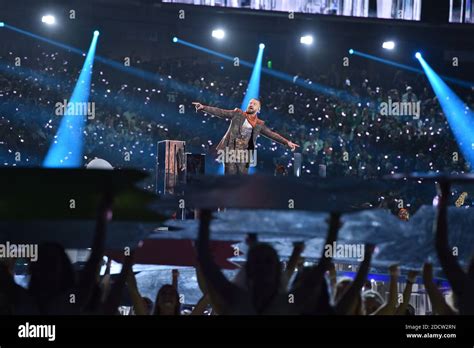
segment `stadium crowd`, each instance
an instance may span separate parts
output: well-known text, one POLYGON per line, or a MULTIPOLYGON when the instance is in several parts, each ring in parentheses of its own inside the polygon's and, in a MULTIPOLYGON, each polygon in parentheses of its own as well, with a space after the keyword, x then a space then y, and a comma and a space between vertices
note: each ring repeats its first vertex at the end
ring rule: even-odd
MULTIPOLYGON (((462 173, 469 168, 459 150, 438 102, 425 78, 394 69, 369 73, 363 70, 353 69, 342 70, 333 65, 331 69, 314 75, 296 75, 292 83, 264 76, 260 88, 262 107, 261 117, 273 129, 299 145, 303 156, 302 175, 320 175, 320 167, 324 167, 326 176, 357 176, 365 178, 374 178, 397 172, 436 171, 462 173), (390 101, 420 102, 420 112, 416 115, 381 115, 379 106, 390 101), (326 92, 331 87, 334 92, 326 92)), ((224 121, 194 113, 191 102, 198 100, 206 104, 226 108, 240 107, 247 85, 249 70, 209 59, 189 59, 146 62, 134 56, 131 65, 147 72, 140 76, 133 76, 113 69, 99 62, 95 65, 90 99, 95 105, 95 115, 87 121, 84 131, 84 164, 97 156, 108 161, 116 168, 131 167, 143 169, 154 175, 157 142, 165 139, 186 140, 187 151, 207 154, 207 173, 217 173, 219 168, 212 150, 227 127, 224 121)), ((58 128, 61 118, 56 115, 57 104, 69 99, 80 71, 81 57, 76 57, 38 45, 29 56, 24 57, 21 66, 15 66, 12 51, 0 58, 0 160, 4 166, 38 166, 44 158, 58 128)), ((283 147, 268 140, 259 140, 257 172, 286 174, 292 172, 293 154, 283 147)), ((462 97, 471 108, 474 102, 472 92, 464 90, 462 97)), ((148 189, 154 190, 154 183, 152 179, 145 184, 148 189)), ((411 197, 411 205, 417 205, 411 197)))

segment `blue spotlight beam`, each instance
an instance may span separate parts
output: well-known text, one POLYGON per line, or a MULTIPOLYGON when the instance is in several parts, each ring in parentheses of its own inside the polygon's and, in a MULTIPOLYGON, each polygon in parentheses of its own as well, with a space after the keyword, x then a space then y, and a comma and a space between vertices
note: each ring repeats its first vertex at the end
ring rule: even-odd
POLYGON ((262 64, 263 54, 264 48, 260 46, 258 52, 257 56, 247 89, 241 106, 242 110, 245 110, 247 106, 251 99, 258 99, 259 97, 260 81, 262 64))
POLYGON ((399 68, 407 70, 420 74, 424 74, 424 73, 422 69, 415 68, 411 66, 399 63, 389 60, 385 59, 372 55, 361 52, 352 49, 351 48, 352 52, 351 54, 363 57, 372 60, 380 62, 389 65, 399 68))
MULTIPOLYGON (((43 163, 43 167, 56 168, 72 168, 81 166, 83 159, 83 133, 87 116, 82 113, 78 113, 75 109, 71 111, 70 108, 66 108, 54 141, 50 147, 43 163)), ((85 60, 79 77, 69 102, 73 106, 82 105, 87 105, 89 101, 91 78, 95 53, 98 39, 98 34, 94 34, 90 47, 85 60)))
MULTIPOLYGON (((419 74, 424 74, 424 71, 409 65, 398 63, 394 61, 386 59, 381 58, 376 56, 361 52, 351 49, 352 53, 351 54, 359 56, 385 64, 389 65, 406 70, 419 74)), ((465 81, 465 80, 458 79, 443 75, 438 75, 444 80, 460 86, 467 88, 474 88, 474 82, 465 81)))
POLYGON ((54 45, 77 54, 84 55, 86 54, 86 52, 77 48, 58 42, 38 35, 10 25, 9 24, 5 24, 5 28, 9 29, 16 32, 30 37, 46 43, 54 45))
MULTIPOLYGON (((181 91, 181 92, 196 98, 201 98, 214 99, 217 97, 208 91, 198 89, 198 88, 166 78, 158 74, 149 72, 141 69, 130 66, 126 66, 122 63, 98 55, 93 58, 99 62, 126 73, 146 80, 159 85, 162 87, 166 87, 175 90, 181 91)), ((75 47, 53 40, 44 37, 27 31, 7 24, 5 24, 5 27, 13 31, 66 50, 73 53, 85 56, 87 52, 75 47)))
MULTIPOLYGON (((265 45, 260 43, 256 60, 255 61, 250 79, 244 98, 242 102, 241 109, 245 110, 247 106, 251 99, 258 99, 259 97, 260 83, 262 64, 263 57, 263 53, 265 45)), ((249 170, 249 174, 255 174, 255 168, 250 166, 249 170)))
POLYGON ((469 162, 472 172, 472 166, 474 163, 474 113, 470 109, 448 86, 443 80, 429 65, 421 55, 418 59, 434 91, 457 142, 465 160, 469 162))

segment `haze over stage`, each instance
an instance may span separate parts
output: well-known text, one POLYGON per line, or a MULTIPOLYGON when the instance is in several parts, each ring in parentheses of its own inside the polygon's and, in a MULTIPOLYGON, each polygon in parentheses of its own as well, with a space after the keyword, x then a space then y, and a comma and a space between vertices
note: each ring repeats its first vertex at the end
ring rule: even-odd
MULTIPOLYGON (((402 221, 385 210, 377 209, 355 212, 343 215, 342 220, 343 224, 339 232, 338 243, 351 245, 363 243, 376 243, 377 249, 372 264, 380 269, 394 263, 399 263, 404 270, 416 268, 429 258, 439 268, 433 244, 433 224, 435 220, 435 207, 423 206, 408 222, 402 221)), ((293 242, 304 241, 306 246, 303 256, 310 260, 315 260, 315 255, 321 255, 327 232, 329 214, 288 210, 232 210, 215 213, 211 225, 211 239, 216 240, 244 240, 247 233, 257 233, 259 240, 273 245, 283 259, 291 257, 293 242)), ((474 237, 470 231, 474 223, 474 212, 470 209, 461 209, 449 207, 448 218, 450 229, 450 245, 459 246, 459 261, 464 265, 468 265, 474 246, 474 237)), ((196 240, 200 221, 194 220, 168 220, 165 225, 179 230, 172 232, 163 231, 152 233, 149 239, 183 239, 196 240)), ((338 262, 351 262, 351 260, 335 257, 338 262)), ((240 250, 246 250, 245 243, 239 243, 240 250)), ((238 257, 233 259, 243 261, 245 258, 238 257)))
POLYGON ((190 207, 202 209, 215 209, 223 207, 230 208, 253 209, 265 209, 323 211, 345 212, 368 208, 367 203, 377 199, 381 191, 388 190, 390 183, 374 180, 366 180, 355 178, 333 178, 329 179, 317 178, 280 177, 260 175, 250 176, 210 176, 196 177, 183 188, 185 193, 186 203, 190 207))
MULTIPOLYGON (((442 174, 420 173, 392 175, 385 180, 373 181, 354 179, 311 179, 262 176, 208 176, 198 177, 184 187, 184 194, 178 197, 159 198, 155 195, 136 188, 137 184, 147 176, 143 173, 135 170, 30 169, 24 168, 0 169, 1 186, 3 194, 0 199, 1 237, 4 241, 39 243, 43 240, 56 241, 68 248, 87 248, 92 240, 98 204, 103 193, 110 192, 114 193, 113 220, 109 225, 110 232, 106 245, 109 250, 119 250, 126 246, 137 246, 141 240, 196 240, 199 220, 169 220, 161 213, 178 209, 181 198, 188 208, 205 209, 227 208, 225 212, 216 212, 211 227, 213 240, 242 242, 248 233, 257 233, 260 240, 275 244, 282 258, 290 257, 293 241, 305 241, 308 245, 308 255, 319 255, 327 230, 328 212, 345 212, 339 238, 340 243, 376 243, 381 252, 375 255, 374 266, 384 266, 392 262, 400 262, 408 269, 429 258, 435 259, 432 243, 432 231, 435 214, 432 207, 424 206, 407 222, 401 221, 385 210, 375 209, 366 204, 384 192, 407 184, 402 178, 430 181, 443 179, 466 184, 473 181, 472 175, 447 176, 442 174)), ((448 214, 450 229, 450 244, 462 246, 459 251, 459 261, 467 265, 474 241, 469 231, 474 222, 474 214, 471 209, 459 209, 451 207, 448 214)))

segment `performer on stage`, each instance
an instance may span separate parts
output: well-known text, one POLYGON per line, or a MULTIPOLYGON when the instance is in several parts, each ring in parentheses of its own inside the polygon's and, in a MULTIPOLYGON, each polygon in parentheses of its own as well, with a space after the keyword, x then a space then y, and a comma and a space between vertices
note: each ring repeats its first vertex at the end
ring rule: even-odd
MULTIPOLYGON (((256 148, 256 139, 260 133, 270 139, 283 145, 287 146, 293 151, 299 146, 268 128, 263 121, 259 119, 257 115, 260 111, 260 102, 256 99, 251 99, 245 112, 237 108, 233 110, 226 110, 214 107, 204 105, 198 102, 193 102, 197 111, 202 111, 217 116, 217 117, 230 120, 229 128, 217 147, 217 151, 228 151, 252 153, 256 148)), ((248 174, 249 165, 249 161, 244 162, 238 161, 224 161, 225 174, 248 174)))

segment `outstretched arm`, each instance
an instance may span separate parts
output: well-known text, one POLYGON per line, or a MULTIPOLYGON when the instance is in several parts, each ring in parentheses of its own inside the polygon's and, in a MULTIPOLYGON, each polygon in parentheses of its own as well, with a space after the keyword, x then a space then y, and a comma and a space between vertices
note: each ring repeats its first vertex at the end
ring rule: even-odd
POLYGON ((207 113, 208 113, 217 117, 225 119, 232 119, 235 115, 236 110, 228 110, 204 105, 198 102, 195 102, 191 103, 195 106, 196 110, 197 111, 201 111, 207 113))
POLYGON ((335 266, 335 265, 332 261, 331 264, 329 266, 329 284, 331 297, 334 298, 335 294, 336 294, 337 282, 337 272, 335 266))
POLYGON ((101 283, 102 293, 102 300, 103 302, 106 298, 109 292, 110 288, 111 277, 110 273, 111 267, 112 258, 108 257, 107 263, 106 265, 106 269, 100 283, 101 283))
POLYGON ((396 311, 396 315, 405 315, 406 310, 407 310, 411 295, 412 291, 413 284, 415 283, 416 279, 417 276, 419 272, 415 270, 412 270, 408 272, 407 279, 405 287, 403 294, 403 301, 398 307, 396 311))
POLYGON ((172 286, 178 291, 179 272, 178 269, 173 269, 172 272, 172 286))
POLYGON ((443 270, 455 294, 461 298, 463 293, 466 289, 467 274, 462 269, 449 246, 448 236, 447 215, 447 207, 450 190, 450 184, 446 181, 442 181, 439 185, 441 193, 438 204, 438 208, 437 217, 434 228, 435 228, 435 244, 438 257, 443 270))
MULTIPOLYGON (((312 311, 318 303, 321 291, 322 284, 325 280, 324 276, 326 271, 328 270, 332 259, 332 255, 327 255, 325 252, 326 248, 323 248, 322 254, 319 263, 311 268, 305 276, 301 283, 290 292, 294 295, 294 302, 295 306, 292 306, 292 313, 300 314, 304 311, 312 311)), ((338 232, 341 224, 340 221, 340 213, 331 213, 329 224, 329 229, 325 244, 325 245, 332 245, 337 239, 338 232)))
POLYGON ((88 301, 92 293, 95 284, 97 284, 99 280, 99 272, 103 256, 105 251, 106 229, 110 211, 111 211, 113 202, 113 196, 111 192, 106 192, 103 197, 99 206, 98 219, 97 217, 96 229, 91 253, 87 262, 83 270, 81 271, 78 286, 77 293, 78 302, 80 306, 85 305, 88 301))
POLYGON ((127 275, 126 282, 130 297, 131 298, 135 314, 136 315, 149 315, 145 305, 142 297, 139 292, 137 283, 135 275, 133 272, 133 268, 132 266, 127 269, 127 275))
POLYGON ((433 280, 433 273, 432 264, 428 263, 425 263, 423 269, 423 280, 425 288, 432 305, 433 313, 440 315, 451 315, 458 314, 447 304, 445 299, 441 292, 436 285, 433 280))
POLYGON ((399 269, 398 265, 393 265, 389 267, 390 276, 389 295, 386 303, 373 313, 373 315, 393 315, 396 313, 398 292, 397 287, 398 280, 399 276, 399 269))
POLYGON ((349 287, 344 293, 339 301, 336 305, 336 314, 346 315, 354 312, 357 305, 357 299, 360 295, 361 290, 367 277, 369 271, 372 255, 374 251, 375 247, 373 244, 366 244, 364 248, 364 258, 360 266, 356 276, 349 287))
POLYGON ((204 277, 201 270, 200 269, 199 263, 197 261, 196 268, 196 274, 198 285, 202 293, 202 296, 196 305, 191 314, 192 315, 204 315, 204 312, 208 306, 208 304, 212 306, 210 297, 209 295, 207 286, 205 282, 204 277))
POLYGON ((295 271, 298 265, 302 253, 304 249, 304 242, 295 242, 293 245, 293 251, 287 264, 287 266, 283 274, 283 284, 281 285, 284 285, 285 289, 288 287, 289 282, 295 271))
POLYGON ((244 295, 243 291, 237 286, 231 283, 224 275, 211 256, 209 248, 209 236, 210 232, 209 228, 211 219, 211 211, 207 210, 202 210, 200 214, 200 220, 199 234, 196 247, 197 247, 197 253, 200 270, 201 271, 212 303, 219 314, 226 314, 235 306, 239 303, 240 298, 244 295))
POLYGON ((293 152, 299 145, 296 144, 285 138, 279 134, 273 131, 268 127, 265 125, 263 125, 261 131, 262 135, 276 142, 286 146, 290 147, 293 152))
POLYGON ((103 305, 103 314, 108 315, 112 315, 117 314, 123 292, 129 272, 132 272, 133 261, 132 260, 132 256, 126 256, 123 262, 121 272, 115 281, 108 296, 103 305))

